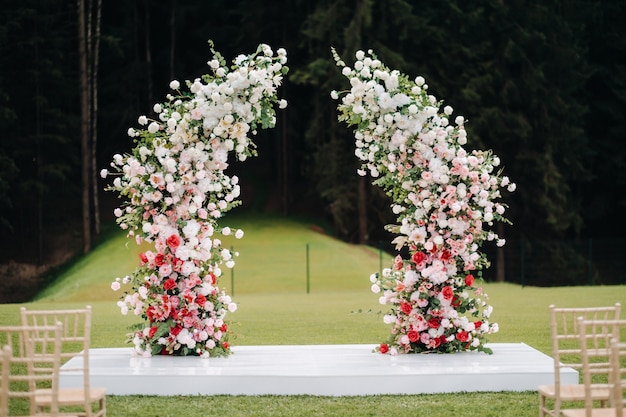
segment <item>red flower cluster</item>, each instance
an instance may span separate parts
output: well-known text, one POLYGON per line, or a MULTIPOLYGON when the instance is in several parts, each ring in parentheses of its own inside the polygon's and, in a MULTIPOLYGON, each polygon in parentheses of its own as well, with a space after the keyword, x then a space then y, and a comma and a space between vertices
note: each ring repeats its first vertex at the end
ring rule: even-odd
POLYGON ((481 289, 473 287, 475 280, 473 274, 466 274, 460 278, 448 279, 439 284, 434 284, 419 272, 436 259, 447 258, 447 253, 443 251, 429 253, 415 250, 407 262, 398 256, 394 259, 393 269, 385 270, 384 275, 377 280, 377 284, 383 292, 380 302, 389 303, 396 307, 386 317, 392 320, 392 334, 389 342, 380 344, 377 348, 379 352, 392 354, 430 351, 451 352, 472 349, 490 351, 483 344, 484 333, 494 330, 483 326, 485 322, 480 299, 467 296, 471 291, 481 295, 481 289), (471 320, 461 315, 461 311, 480 319, 471 320))

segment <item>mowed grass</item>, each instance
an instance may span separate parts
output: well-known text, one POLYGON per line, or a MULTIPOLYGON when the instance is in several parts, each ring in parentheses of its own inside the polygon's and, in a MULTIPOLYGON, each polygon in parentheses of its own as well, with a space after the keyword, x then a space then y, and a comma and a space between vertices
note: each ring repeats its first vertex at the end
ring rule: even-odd
MULTIPOLYGON (((228 316, 233 345, 378 343, 386 339, 389 330, 378 313, 383 310, 376 295, 370 292, 369 274, 379 270, 380 263, 378 249, 343 243, 322 233, 307 223, 269 217, 251 218, 232 218, 231 227, 241 227, 246 233, 242 240, 223 239, 225 246, 240 252, 233 276, 227 269, 220 285, 230 292, 232 278, 238 310, 228 316), (306 244, 309 248, 310 293, 306 292, 306 244)), ((165 397, 135 396, 108 396, 107 401, 108 416, 160 416, 353 416, 425 415, 432 416, 535 416, 537 412, 537 392, 505 393, 473 393, 391 396, 338 397, 294 396, 187 396, 165 397)), ((94 308, 92 347, 125 347, 126 327, 138 321, 135 316, 122 316, 115 303, 120 295, 110 289, 111 280, 133 271, 138 262, 137 253, 147 247, 139 248, 120 233, 100 245, 88 256, 73 265, 35 301, 20 305, 0 305, 0 324, 18 324, 20 307, 43 309, 81 307, 88 303, 94 308)), ((586 306, 609 305, 626 300, 626 286, 540 288, 501 283, 488 283, 483 285, 494 308, 492 319, 500 324, 500 332, 490 337, 488 342, 522 342, 550 355, 548 305, 552 303, 562 306, 586 306)), ((383 266, 387 266, 392 256, 384 254, 383 266)))

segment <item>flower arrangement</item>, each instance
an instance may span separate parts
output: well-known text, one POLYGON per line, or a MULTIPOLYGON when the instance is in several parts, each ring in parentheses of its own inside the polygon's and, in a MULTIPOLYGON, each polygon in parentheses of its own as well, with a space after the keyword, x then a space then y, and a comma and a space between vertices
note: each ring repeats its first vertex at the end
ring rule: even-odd
POLYGON ((255 145, 250 138, 261 128, 270 128, 275 126, 275 105, 282 109, 288 103, 277 98, 277 89, 288 70, 285 50, 281 48, 275 54, 268 45, 261 44, 254 54, 236 56, 230 69, 209 40, 212 57, 208 64, 212 72, 186 84, 188 89, 182 89, 178 81, 171 81, 167 101, 154 105, 155 120, 141 115, 138 120, 140 128, 129 128, 128 135, 134 139, 135 146, 129 155, 114 155, 110 170, 102 170, 101 176, 115 175, 113 182, 108 188, 127 200, 114 211, 119 225, 138 243, 148 242, 154 245, 153 249, 142 253, 140 266, 130 275, 114 281, 111 286, 114 291, 130 284, 118 303, 123 315, 132 312, 147 321, 137 325, 131 339, 137 354, 148 356, 158 354, 177 355, 222 356, 231 354, 225 315, 236 310, 237 305, 218 285, 223 266, 233 268, 235 254, 221 245, 220 234, 243 237, 243 231, 218 226, 218 221, 225 213, 240 203, 238 177, 225 174, 231 152, 241 161, 256 154, 255 145))
POLYGON ((505 205, 498 202, 503 188, 514 191, 515 185, 497 169, 501 161, 490 151, 468 151, 464 149, 467 139, 463 116, 458 116, 451 122, 453 111, 428 93, 428 86, 421 75, 412 81, 404 74, 388 68, 371 52, 357 51, 354 67, 348 67, 333 48, 334 59, 350 82, 351 90, 340 93, 333 90, 330 97, 341 101, 338 107, 340 121, 355 127, 356 155, 362 162, 358 173, 363 176, 369 173, 392 200, 391 208, 399 223, 386 227, 398 236, 393 241, 397 250, 408 248, 408 260, 398 254, 391 267, 371 276, 372 292, 381 294, 379 303, 390 306, 390 310, 382 319, 391 326, 391 335, 388 341, 379 345, 375 350, 389 354, 431 352, 448 353, 469 350, 492 352, 485 345, 485 336, 498 331, 498 324, 488 321, 493 308, 486 302, 487 296, 476 283, 489 262, 479 250, 484 241, 495 241, 499 247, 506 242, 484 226, 492 226, 494 221, 505 221, 505 205))

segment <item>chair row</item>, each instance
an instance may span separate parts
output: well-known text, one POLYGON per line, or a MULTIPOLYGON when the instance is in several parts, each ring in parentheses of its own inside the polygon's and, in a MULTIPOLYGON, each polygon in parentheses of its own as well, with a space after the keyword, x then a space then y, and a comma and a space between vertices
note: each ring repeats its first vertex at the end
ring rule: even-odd
POLYGON ((2 380, 0 402, 0 417, 9 416, 10 398, 25 398, 29 403, 21 408, 28 408, 31 416, 45 416, 72 415, 90 417, 106 417, 106 388, 91 387, 89 373, 89 356, 91 325, 91 309, 88 305, 85 309, 65 310, 28 310, 24 308, 20 309, 21 325, 15 326, 0 326, 0 345, 2 345, 2 380), (82 375, 82 384, 78 387, 59 387, 61 373, 69 373, 73 375, 82 375))
POLYGON ((626 320, 620 320, 621 304, 590 308, 556 308, 553 304, 549 308, 553 359, 554 363, 554 384, 539 386, 539 417, 624 417, 624 394, 626 390, 626 371, 624 367, 626 362, 626 351, 624 343, 620 339, 620 335, 626 335, 626 320), (569 368, 579 371, 579 381, 575 384, 562 384, 562 372, 569 368))

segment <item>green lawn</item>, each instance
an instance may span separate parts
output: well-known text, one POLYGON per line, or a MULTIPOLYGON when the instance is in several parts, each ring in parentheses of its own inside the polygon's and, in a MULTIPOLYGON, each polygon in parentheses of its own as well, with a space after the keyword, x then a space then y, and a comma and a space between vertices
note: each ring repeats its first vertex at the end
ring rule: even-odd
MULTIPOLYGON (((380 268, 378 249, 343 243, 317 231, 306 223, 270 218, 251 219, 233 218, 231 226, 242 228, 246 234, 241 241, 223 241, 240 253, 233 277, 228 270, 221 284, 230 292, 233 280, 238 310, 228 316, 234 336, 233 345, 378 343, 386 338, 388 330, 377 313, 381 310, 377 296, 369 291, 369 275, 380 268), (306 293, 306 247, 308 243, 310 292, 306 293)), ((286 396, 145 397, 137 396, 107 398, 108 416, 153 416, 311 416, 382 416, 401 415, 446 416, 535 416, 537 412, 537 392, 519 393, 475 393, 393 396, 346 397, 286 396)), ((89 304, 93 306, 93 347, 124 347, 126 327, 137 319, 121 315, 115 303, 119 295, 110 290, 110 283, 115 277, 127 274, 136 267, 139 248, 120 234, 100 245, 87 257, 75 263, 34 302, 25 304, 28 308, 71 308, 89 304)), ((510 284, 491 283, 483 285, 495 310, 491 318, 499 323, 500 332, 490 337, 489 342, 523 342, 550 355, 547 306, 552 303, 562 306, 586 306, 607 305, 626 300, 626 286, 545 288, 526 287, 510 284)), ((19 305, 0 305, 0 324, 17 324, 19 305)), ((385 254, 383 265, 387 266, 391 256, 385 254)))

